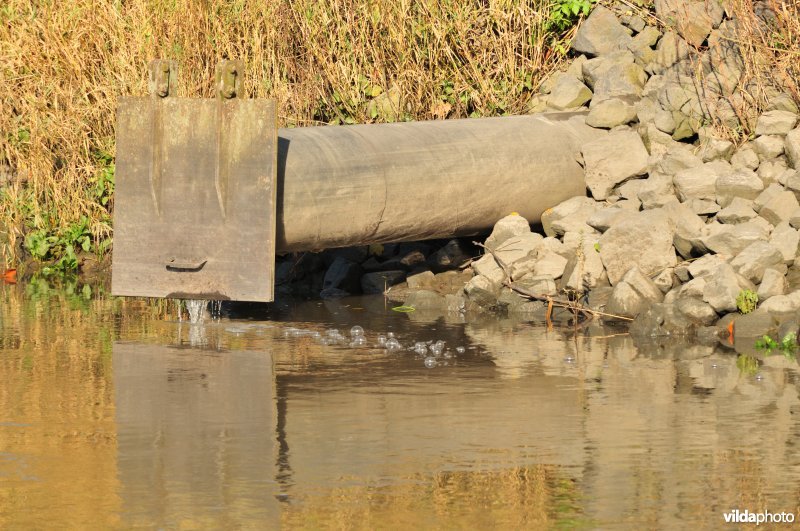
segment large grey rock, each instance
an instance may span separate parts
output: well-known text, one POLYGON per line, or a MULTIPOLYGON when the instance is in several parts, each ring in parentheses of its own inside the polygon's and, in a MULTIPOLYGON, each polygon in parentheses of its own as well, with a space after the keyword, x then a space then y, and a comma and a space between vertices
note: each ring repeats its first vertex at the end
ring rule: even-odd
POLYGON ((641 271, 648 275, 657 273, 666 268, 674 266, 677 262, 673 243, 674 227, 665 213, 658 211, 645 211, 632 216, 626 217, 606 231, 600 238, 599 244, 601 260, 605 266, 610 283, 614 286, 631 267, 638 266, 641 271))
POLYGON ((471 301, 481 307, 490 307, 496 303, 499 293, 499 289, 498 285, 482 275, 476 275, 465 284, 464 292, 471 301))
POLYGON ((745 199, 755 199, 760 193, 764 189, 764 185, 760 178, 752 171, 744 169, 739 169, 729 173, 718 177, 715 184, 717 201, 721 206, 725 207, 731 202, 734 197, 741 197, 745 199))
POLYGON ((471 258, 470 253, 458 239, 452 239, 432 255, 429 260, 432 265, 440 270, 443 269, 459 267, 471 258))
POLYGON ((577 246, 575 254, 570 259, 565 267, 561 282, 561 287, 565 289, 577 292, 583 292, 595 288, 605 276, 604 266, 602 262, 593 240, 584 240, 577 246))
POLYGON ((364 274, 361 278, 361 284, 362 292, 366 294, 372 294, 383 293, 388 290, 391 286, 398 284, 404 281, 406 276, 406 272, 401 270, 392 270, 388 271, 378 271, 364 274))
POLYGON ((531 275, 514 282, 513 285, 523 289, 530 293, 543 296, 555 296, 557 293, 555 279, 548 275, 538 275, 540 276, 531 275))
POLYGON ((789 265, 793 263, 797 256, 800 243, 800 232, 791 227, 788 222, 781 222, 775 226, 770 236, 769 242, 780 251, 784 259, 784 264, 789 265))
POLYGON ((772 183, 765 188, 755 199, 753 202, 753 209, 758 213, 762 207, 774 197, 778 194, 784 191, 784 189, 780 184, 772 183))
POLYGON ((796 315, 800 310, 800 291, 795 291, 786 295, 777 295, 770 298, 761 305, 761 309, 767 311, 774 316, 781 318, 797 316, 796 315))
POLYGON ((759 211, 759 215, 774 225, 784 222, 788 222, 798 209, 800 205, 794 193, 790 191, 783 191, 775 194, 767 201, 759 211))
POLYGON ((542 213, 541 219, 543 230, 547 236, 551 236, 562 235, 566 232, 572 230, 579 230, 585 226, 587 219, 599 209, 600 205, 595 201, 590 198, 583 196, 577 196, 566 200, 542 213))
POLYGON ((758 119, 756 126, 756 136, 767 135, 785 135, 794 128, 798 120, 798 115, 792 112, 777 110, 764 112, 758 119))
POLYGON ((774 317, 767 311, 766 312, 762 307, 750 313, 736 316, 734 322, 735 337, 738 341, 744 338, 750 339, 749 343, 755 338, 760 338, 773 332, 777 327, 777 323, 774 317))
POLYGON ((734 150, 734 144, 728 140, 718 138, 706 133, 701 129, 698 134, 700 142, 700 148, 698 154, 704 162, 709 162, 715 160, 730 160, 734 150))
POLYGON ((784 139, 784 144, 785 152, 789 161, 793 168, 800 170, 800 128, 796 128, 789 132, 784 139))
POLYGON ((754 147, 751 143, 748 143, 739 148, 732 156, 730 161, 734 168, 743 168, 752 170, 756 170, 760 163, 759 157, 754 147))
POLYGON ((774 296, 783 295, 786 293, 787 287, 786 276, 774 269, 767 269, 764 273, 762 280, 758 288, 757 294, 759 301, 764 301, 774 296))
POLYGON ((359 292, 361 286, 360 281, 362 274, 362 267, 357 263, 349 260, 342 256, 337 256, 329 267, 325 273, 323 281, 323 290, 337 289, 352 294, 359 292))
POLYGON ((609 228, 622 216, 629 215, 635 213, 634 211, 614 205, 613 207, 599 209, 588 218, 586 222, 589 226, 601 232, 605 232, 609 228))
POLYGON ((584 82, 592 89, 598 80, 602 77, 606 75, 611 68, 634 63, 634 57, 631 52, 624 50, 620 50, 602 56, 587 60, 581 65, 584 82))
POLYGON ((663 298, 663 294, 657 286, 635 266, 629 270, 615 286, 606 307, 606 311, 613 314, 634 317, 648 308, 651 304, 661 302, 663 298))
POLYGON ((536 252, 542 243, 543 238, 540 234, 529 232, 507 239, 493 250, 496 257, 504 263, 507 267, 511 267, 523 259, 536 252))
POLYGON ((710 223, 705 225, 701 233, 692 242, 696 249, 700 251, 709 251, 730 257, 737 255, 747 246, 757 241, 766 241, 769 233, 766 229, 753 221, 732 225, 724 225, 717 223, 710 223))
POLYGON ((495 225, 492 232, 485 242, 486 246, 493 249, 497 247, 509 238, 531 232, 529 222, 523 217, 516 214, 511 214, 499 220, 495 225))
POLYGON ((729 263, 735 271, 752 282, 756 283, 760 283, 765 270, 783 264, 783 256, 778 249, 766 242, 762 241, 756 241, 745 248, 729 263))
POLYGON ((627 124, 636 120, 637 116, 636 108, 632 98, 620 97, 609 98, 609 99, 593 101, 590 106, 590 110, 586 118, 586 124, 592 127, 609 129, 621 125, 627 124))
POLYGON ((691 320, 679 311, 674 303, 655 303, 644 312, 638 315, 634 320, 630 327, 630 333, 635 337, 683 337, 693 335, 695 327, 691 320))
POLYGON ((586 183, 594 198, 599 200, 606 199, 616 185, 632 177, 644 174, 647 170, 648 153, 639 135, 632 131, 613 131, 607 135, 584 145, 582 150, 585 165, 586 183))
POLYGON ((404 306, 412 307, 418 310, 441 311, 446 309, 447 305, 445 297, 433 291, 425 290, 420 290, 409 293, 404 300, 404 306))
POLYGON ((693 153, 688 147, 681 143, 673 142, 666 152, 654 165, 650 170, 673 176, 682 171, 691 168, 697 168, 704 165, 702 159, 693 153))
POLYGON ((643 209, 653 209, 662 207, 667 204, 678 202, 673 184, 673 178, 669 175, 654 171, 644 180, 639 192, 638 197, 641 203, 643 209))
POLYGON ((753 146, 761 161, 773 159, 783 154, 785 150, 785 141, 783 136, 775 135, 767 135, 756 138, 753 142, 753 146))
POLYGON ((632 104, 642 95, 643 89, 647 80, 647 75, 643 69, 638 65, 634 63, 624 64, 616 63, 611 65, 605 70, 600 72, 594 83, 594 87, 593 104, 613 98, 620 98, 624 99, 632 104))
POLYGON ((676 28, 679 34, 695 47, 703 44, 713 28, 718 27, 724 15, 724 11, 718 0, 655 0, 655 7, 658 18, 668 25, 676 28))
POLYGON ((686 201, 693 198, 702 199, 716 199, 716 182, 719 175, 717 168, 709 164, 704 164, 703 166, 695 167, 682 170, 675 174, 673 181, 678 198, 682 201, 686 201))
POLYGON ((713 272, 705 278, 706 282, 704 287, 703 296, 703 300, 712 306, 716 312, 720 313, 729 312, 736 310, 736 300, 741 290, 746 289, 755 290, 754 285, 736 273, 730 264, 725 263, 721 265, 713 272))
POLYGON ((685 40, 672 31, 666 31, 658 43, 656 49, 655 62, 647 66, 648 71, 655 74, 661 74, 666 69, 687 58, 691 52, 691 48, 685 40))
POLYGON ((692 211, 691 207, 685 203, 672 202, 667 204, 662 207, 662 211, 667 215, 674 229, 673 244, 680 255, 686 258, 690 258, 693 248, 692 240, 703 230, 705 225, 702 219, 692 211))
POLYGON ((712 324, 717 320, 718 316, 713 307, 707 303, 695 297, 686 297, 678 299, 675 303, 676 310, 696 324, 707 326, 712 324))
POLYGON ((722 223, 729 224, 735 224, 745 222, 753 219, 758 215, 753 209, 753 201, 738 197, 734 197, 730 204, 717 213, 716 219, 722 223))
POLYGON ((780 183, 784 175, 791 175, 792 171, 788 169, 788 164, 784 156, 779 158, 762 162, 759 166, 757 173, 766 186, 776 183, 780 183))
POLYGON ((591 90, 582 82, 570 75, 561 75, 553 86, 552 91, 547 97, 547 104, 552 108, 559 110, 574 109, 582 106, 591 100, 593 95, 591 90))
POLYGON ((410 290, 426 289, 432 287, 435 281, 435 275, 431 270, 426 270, 410 274, 407 278, 407 284, 410 290))
POLYGON ((472 263, 472 270, 478 275, 486 277, 496 285, 501 285, 506 279, 506 275, 502 268, 497 263, 493 256, 487 252, 484 256, 472 263))
POLYGON ((568 260, 562 256, 551 251, 543 251, 545 252, 540 252, 533 270, 533 276, 549 276, 554 279, 560 278, 564 273, 568 260))
POLYGON ((572 45, 572 50, 594 56, 605 54, 617 50, 626 48, 632 39, 624 27, 609 9, 598 5, 579 28, 572 45))

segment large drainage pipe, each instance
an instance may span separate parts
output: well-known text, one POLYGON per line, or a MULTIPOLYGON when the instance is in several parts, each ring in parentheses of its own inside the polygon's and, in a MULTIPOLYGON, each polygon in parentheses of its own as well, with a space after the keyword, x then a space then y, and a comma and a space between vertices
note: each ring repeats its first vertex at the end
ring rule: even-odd
POLYGON ((391 242, 471 235, 488 229, 499 219, 514 210, 532 222, 538 222, 544 210, 585 191, 584 172, 579 162, 581 145, 599 133, 585 124, 583 113, 554 113, 511 117, 328 127, 280 129, 278 133, 278 172, 276 249, 279 253, 391 242))

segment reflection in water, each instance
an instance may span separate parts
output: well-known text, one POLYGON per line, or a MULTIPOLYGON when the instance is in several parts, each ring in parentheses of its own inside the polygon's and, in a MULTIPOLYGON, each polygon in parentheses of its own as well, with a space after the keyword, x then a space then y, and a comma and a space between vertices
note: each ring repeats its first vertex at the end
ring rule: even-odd
POLYGON ((261 308, 198 326, 160 320, 139 302, 90 299, 76 302, 63 294, 27 297, 16 288, 4 288, 0 314, 0 528, 37 528, 57 522, 67 527, 260 528, 384 528, 536 528, 556 526, 614 528, 720 528, 723 513, 733 509, 799 511, 800 459, 794 447, 798 434, 798 375, 795 364, 777 356, 762 359, 758 378, 738 372, 735 354, 712 345, 636 345, 626 334, 592 325, 579 331, 552 330, 516 320, 471 320, 391 313, 379 297, 261 308), (286 326, 321 332, 333 327, 348 331, 354 325, 363 325, 369 345, 391 330, 404 344, 440 340, 467 347, 447 364, 428 369, 413 352, 322 345, 310 335, 283 337, 286 326))

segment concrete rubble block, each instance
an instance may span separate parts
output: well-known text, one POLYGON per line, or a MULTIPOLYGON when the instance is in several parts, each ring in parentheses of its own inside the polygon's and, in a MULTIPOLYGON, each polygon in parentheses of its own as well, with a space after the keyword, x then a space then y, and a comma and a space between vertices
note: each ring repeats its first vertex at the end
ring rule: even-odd
POLYGON ((674 202, 666 204, 662 207, 662 211, 667 215, 674 229, 673 244, 680 255, 685 258, 689 258, 693 248, 692 241, 694 237, 702 231, 705 225, 704 221, 692 211, 691 207, 685 203, 674 202))
POLYGON ((705 278, 706 282, 704 287, 703 296, 703 300, 712 306, 717 313, 724 313, 731 312, 737 309, 736 300, 740 292, 744 289, 749 289, 755 292, 755 286, 751 283, 736 273, 730 264, 725 263, 721 265, 714 271, 705 278))
POLYGON ((523 217, 516 214, 511 214, 502 218, 495 224, 492 232, 485 242, 486 246, 493 249, 496 248, 506 240, 514 236, 517 236, 531 232, 529 222, 523 217))
POLYGON ((692 335, 695 331, 692 321, 680 312, 674 303, 655 303, 636 317, 630 327, 631 336, 644 338, 663 337, 683 337, 692 335))
POLYGON ((601 260, 594 240, 584 240, 579 243, 576 249, 575 255, 570 258, 564 270, 560 284, 561 288, 577 292, 584 292, 592 289, 603 283, 606 278, 604 266, 601 260))
POLYGON ((790 163, 793 168, 800 170, 800 128, 796 128, 789 132, 784 139, 784 146, 785 152, 790 163))
POLYGON ((486 277, 480 275, 476 275, 465 284, 464 292, 471 301, 481 307, 489 307, 496 303, 499 292, 499 286, 486 277))
POLYGON ((365 273, 361 278, 361 288, 363 293, 368 294, 372 294, 383 293, 388 290, 391 286, 398 284, 404 281, 406 277, 406 272, 401 270, 391 270, 387 271, 380 271, 365 273))
POLYGON ((328 268, 325 273, 322 286, 323 290, 337 289, 352 294, 359 292, 361 285, 360 281, 363 271, 360 265, 342 256, 337 256, 328 268))
POLYGON ((753 338, 760 338, 764 335, 768 335, 777 329, 777 322, 774 316, 762 308, 760 308, 750 313, 735 316, 734 323, 735 336, 737 341, 747 337, 751 342, 753 338))
POLYGON ((640 136, 632 131, 613 131, 607 135, 584 145, 582 150, 585 168, 587 186, 595 199, 601 200, 606 199, 615 186, 630 178, 646 173, 648 155, 640 136))
POLYGON ((675 266, 677 262, 673 241, 675 228, 666 214, 658 210, 640 212, 634 216, 624 217, 620 222, 615 224, 602 235, 599 240, 600 256, 607 272, 610 283, 614 286, 631 267, 636 266, 645 274, 655 274, 666 268, 675 266))
POLYGON ((542 213, 541 220, 544 233, 549 237, 562 235, 569 230, 579 229, 586 226, 586 220, 597 211, 601 208, 600 204, 590 198, 583 196, 576 196, 562 202, 555 206, 546 210, 542 213))
POLYGON ((598 56, 626 48, 630 43, 632 38, 627 30, 619 21, 612 11, 598 4, 579 28, 572 44, 572 49, 578 52, 593 56, 598 56))
POLYGON ((564 257, 551 251, 540 251, 535 265, 533 269, 533 276, 549 276, 555 279, 560 278, 564 273, 568 260, 564 257))
POLYGON ((800 207, 797 198, 793 192, 789 191, 782 191, 773 195, 759 210, 759 215, 772 224, 777 225, 782 222, 788 222, 794 214, 800 207))
POLYGON ((753 142, 753 146, 758 156, 760 161, 764 161, 776 158, 784 153, 785 149, 785 141, 783 136, 775 135, 767 135, 756 138, 753 142))
POLYGON ((744 248, 738 255, 731 260, 730 264, 736 272, 754 283, 760 283, 765 270, 769 268, 774 268, 783 264, 783 256, 779 250, 769 243, 762 241, 757 241, 744 248))
POLYGON ((718 316, 713 307, 699 298, 691 297, 685 297, 675 300, 675 306, 679 313, 680 313, 697 325, 708 326, 712 324, 717 320, 718 316))
POLYGON ((717 223, 710 223, 705 225, 702 231, 692 242, 696 250, 703 251, 709 251, 729 257, 736 256, 747 246, 757 241, 767 241, 769 232, 762 226, 753 221, 732 225, 725 225, 717 223))
POLYGON ((620 50, 598 57, 585 61, 582 65, 582 74, 584 81, 590 88, 594 87, 598 79, 606 75, 612 67, 634 63, 634 57, 631 52, 624 50, 620 50))
POLYGON ((677 63, 687 58, 691 53, 691 48, 685 40, 672 31, 666 31, 656 46, 655 62, 646 67, 647 71, 654 74, 660 74, 677 63))
POLYGON ((690 199, 716 199, 716 182, 720 173, 717 167, 712 164, 705 164, 698 167, 694 167, 682 170, 676 173, 673 179, 673 183, 675 187, 678 198, 682 201, 686 201, 690 199))
POLYGON ((599 74, 594 83, 594 90, 593 103, 613 98, 624 98, 632 104, 642 95, 643 89, 647 80, 647 74, 640 66, 634 63, 624 64, 615 63, 599 74))
POLYGON ((701 216, 714 215, 722 208, 713 200, 696 199, 690 199, 687 203, 696 214, 701 216))
POLYGON ((608 313, 630 317, 635 317, 648 308, 651 304, 661 302, 663 298, 663 294, 657 286, 636 267, 632 267, 614 287, 606 307, 608 313))
POLYGON ((760 159, 752 143, 745 143, 732 155, 730 161, 733 167, 738 168, 746 168, 755 171, 760 164, 760 159))
POLYGON ((784 264, 789 265, 793 264, 798 254, 798 248, 800 245, 800 232, 790 226, 788 220, 777 224, 770 235, 769 242, 780 251, 784 259, 784 264))
POLYGON ((651 172, 649 177, 645 179, 638 196, 643 209, 656 209, 664 206, 670 203, 677 203, 678 199, 675 194, 673 183, 673 178, 669 175, 656 172, 651 172))
POLYGON ((764 112, 758 119, 755 133, 757 136, 768 135, 785 135, 795 128, 798 121, 798 115, 792 112, 777 110, 764 112))
POLYGON ((478 275, 484 276, 498 286, 502 284, 506 279, 506 275, 502 268, 497 263, 493 256, 488 253, 472 263, 472 270, 478 275))
POLYGON ((574 77, 569 75, 563 75, 558 78, 546 100, 549 107, 559 110, 575 109, 582 106, 591 100, 593 95, 591 90, 582 82, 574 77))
POLYGON ((778 184, 772 183, 767 186, 753 201, 753 209, 757 212, 759 212, 763 206, 778 194, 784 191, 784 188, 778 184))
POLYGON ((763 183, 756 173, 750 170, 739 168, 730 173, 719 176, 716 181, 715 188, 717 201, 723 208, 730 204, 734 197, 740 197, 746 199, 755 199, 763 191, 764 187, 763 183))
POLYGON ((627 124, 636 120, 637 116, 635 103, 632 98, 624 97, 616 97, 603 100, 592 101, 589 112, 586 118, 586 124, 592 127, 610 129, 617 126, 627 124))
POLYGON ((758 215, 753 209, 753 201, 738 197, 734 197, 730 204, 717 213, 716 218, 719 222, 727 224, 736 224, 752 220, 758 215))
POLYGON ((509 268, 518 262, 535 253, 541 245, 544 238, 540 234, 530 232, 509 238, 493 250, 496 256, 509 268))
POLYGON ((413 290, 420 289, 424 289, 432 287, 435 281, 435 274, 429 270, 417 272, 408 275, 406 280, 409 288, 413 290))
POLYGON ((780 319, 784 319, 788 317, 795 317, 800 310, 800 291, 794 291, 786 295, 777 295, 768 299, 761 304, 761 309, 767 311, 772 315, 780 319))
POLYGON ((766 269, 763 276, 757 291, 758 299, 763 302, 772 297, 782 295, 786 293, 788 287, 785 275, 774 269, 766 269))
POLYGON ((791 175, 791 170, 788 170, 788 164, 784 156, 771 160, 762 162, 759 166, 757 173, 758 175, 767 186, 774 183, 780 183, 781 179, 784 174, 791 175))
POLYGON ((635 214, 631 210, 624 208, 615 206, 612 207, 600 209, 591 215, 586 221, 587 224, 600 232, 604 232, 619 219, 620 216, 635 214))
POLYGON ((406 306, 412 307, 418 310, 441 311, 447 309, 447 302, 444 296, 429 290, 419 290, 409 293, 406 297, 403 304, 406 306))
POLYGON ((546 275, 531 275, 514 282, 513 285, 523 289, 529 293, 546 296, 555 296, 557 293, 557 289, 555 280, 552 276, 546 275))

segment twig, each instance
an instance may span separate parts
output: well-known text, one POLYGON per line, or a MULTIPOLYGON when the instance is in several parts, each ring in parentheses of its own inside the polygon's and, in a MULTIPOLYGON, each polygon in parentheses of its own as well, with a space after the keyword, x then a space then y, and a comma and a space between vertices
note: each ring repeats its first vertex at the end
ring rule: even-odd
POLYGON ((518 286, 514 285, 513 278, 509 271, 508 267, 503 260, 498 257, 494 250, 478 242, 473 242, 475 245, 484 249, 491 254, 497 264, 503 271, 505 277, 502 284, 518 294, 533 300, 543 301, 548 303, 548 309, 552 306, 557 306, 568 309, 576 313, 581 312, 588 315, 595 316, 600 316, 629 321, 634 321, 629 317, 594 310, 586 307, 574 301, 553 298, 552 296, 534 293, 518 286))

